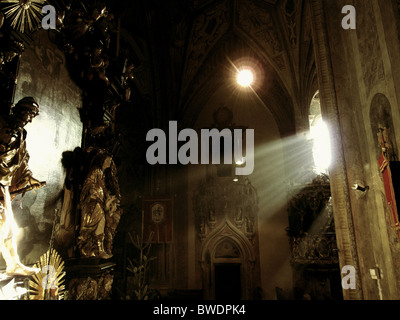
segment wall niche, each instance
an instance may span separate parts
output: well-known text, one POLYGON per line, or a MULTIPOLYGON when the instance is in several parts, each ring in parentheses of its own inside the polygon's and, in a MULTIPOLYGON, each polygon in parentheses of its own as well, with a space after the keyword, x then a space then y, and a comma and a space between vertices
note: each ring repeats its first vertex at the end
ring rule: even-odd
POLYGON ((387 143, 391 143, 390 144, 391 151, 393 158, 389 160, 396 160, 398 152, 395 135, 391 109, 391 105, 387 97, 383 94, 377 93, 372 100, 370 110, 370 123, 373 136, 377 138, 375 140, 377 145, 376 152, 376 160, 380 157, 382 150, 380 146, 380 141, 379 137, 383 129, 385 129, 387 137, 387 143))

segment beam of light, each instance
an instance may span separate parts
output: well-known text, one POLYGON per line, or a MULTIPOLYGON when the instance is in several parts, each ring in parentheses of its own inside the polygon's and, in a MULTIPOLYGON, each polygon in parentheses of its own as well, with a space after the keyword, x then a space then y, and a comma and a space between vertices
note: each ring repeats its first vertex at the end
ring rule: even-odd
POLYGON ((260 204, 260 208, 264 207, 269 208, 268 213, 261 213, 269 215, 286 209, 288 198, 288 188, 297 185, 304 184, 312 180, 310 173, 311 170, 306 169, 312 165, 309 161, 310 158, 312 162, 312 155, 310 155, 311 150, 304 149, 304 137, 293 136, 283 139, 278 139, 255 147, 255 173, 251 178, 252 183, 257 186, 260 204))
MULTIPOLYGON (((260 248, 275 246, 282 252, 279 258, 283 259, 284 253, 289 254, 285 245, 279 243, 279 239, 284 239, 288 236, 284 233, 289 224, 287 218, 289 205, 307 186, 311 185, 317 174, 313 168, 313 159, 312 148, 306 136, 299 136, 296 135, 282 139, 277 139, 264 144, 256 145, 255 150, 255 173, 250 178, 251 183, 257 190, 259 210, 257 214, 258 218, 258 230, 260 238, 260 248)), ((300 241, 299 248, 306 250, 310 250, 308 245, 312 239, 321 237, 322 240, 326 239, 324 233, 332 225, 333 216, 327 205, 321 208, 321 212, 315 212, 315 219, 306 231, 306 238, 300 241)), ((282 266, 286 263, 282 261, 282 266)))

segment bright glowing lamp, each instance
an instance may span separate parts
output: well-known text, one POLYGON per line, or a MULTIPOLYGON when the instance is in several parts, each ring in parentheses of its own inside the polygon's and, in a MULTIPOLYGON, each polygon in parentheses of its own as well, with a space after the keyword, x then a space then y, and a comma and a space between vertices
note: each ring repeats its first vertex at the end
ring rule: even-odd
POLYGON ((237 75, 237 82, 240 86, 245 87, 249 87, 253 84, 254 80, 254 76, 252 71, 248 69, 242 69, 244 70, 240 70, 237 75))

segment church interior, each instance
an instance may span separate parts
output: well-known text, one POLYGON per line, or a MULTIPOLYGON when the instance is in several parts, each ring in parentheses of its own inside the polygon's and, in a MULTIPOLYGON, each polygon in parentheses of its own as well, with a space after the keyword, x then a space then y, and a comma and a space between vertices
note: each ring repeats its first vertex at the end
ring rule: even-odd
POLYGON ((1 0, 0 5, 0 300, 231 300, 400 300, 400 224, 397 206, 400 194, 398 150, 400 115, 400 49, 400 1, 392 0, 112 0, 1 0))

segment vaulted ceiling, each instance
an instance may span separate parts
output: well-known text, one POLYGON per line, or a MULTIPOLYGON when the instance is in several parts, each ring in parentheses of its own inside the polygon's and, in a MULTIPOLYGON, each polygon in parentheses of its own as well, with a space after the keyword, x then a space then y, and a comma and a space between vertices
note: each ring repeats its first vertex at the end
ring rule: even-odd
POLYGON ((121 38, 133 50, 137 65, 135 76, 138 92, 149 105, 149 112, 155 125, 159 125, 164 120, 180 119, 188 125, 193 124, 203 105, 216 89, 224 85, 229 78, 232 69, 245 61, 250 61, 258 67, 261 77, 254 90, 273 115, 282 135, 292 134, 307 119, 309 102, 317 89, 317 83, 308 6, 306 0, 169 0, 163 1, 145 0, 119 5, 122 30, 121 38))

